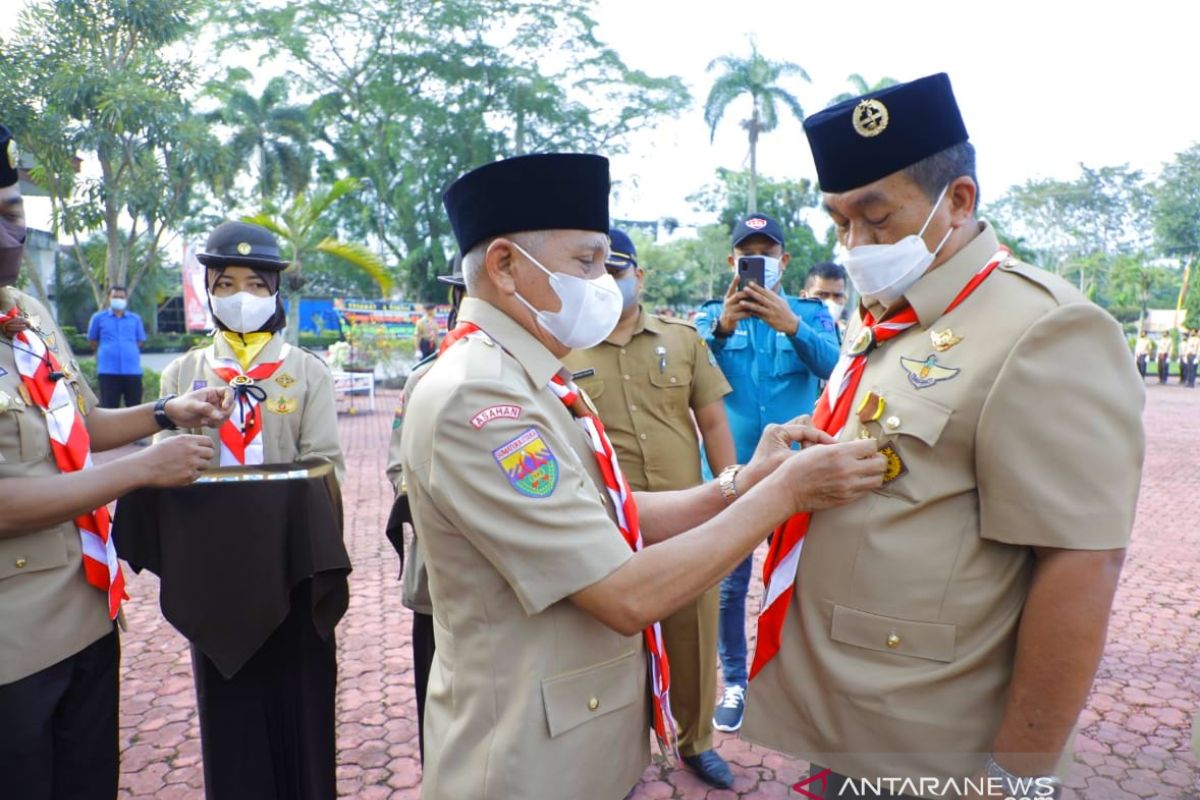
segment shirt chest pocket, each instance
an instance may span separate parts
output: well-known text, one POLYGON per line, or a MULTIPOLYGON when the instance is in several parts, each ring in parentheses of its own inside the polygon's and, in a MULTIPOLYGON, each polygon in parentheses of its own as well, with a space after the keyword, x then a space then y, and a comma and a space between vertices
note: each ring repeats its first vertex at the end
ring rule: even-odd
POLYGON ((773 374, 777 376, 790 375, 802 372, 806 367, 797 354, 790 338, 784 334, 777 332, 775 339, 775 354, 773 366, 773 374))
POLYGON ((662 408, 668 416, 677 416, 686 414, 689 408, 690 384, 690 372, 686 365, 680 363, 664 362, 665 356, 655 356, 655 360, 649 367, 649 381, 653 389, 653 395, 649 400, 653 407, 662 408))
POLYGON ((40 462, 49 456, 50 449, 48 433, 40 409, 25 404, 23 407, 13 407, 0 413, 0 451, 7 461, 30 462, 40 462))
POLYGON ((882 451, 888 459, 886 482, 876 493, 914 503, 928 500, 936 489, 936 459, 935 449, 942 437, 953 413, 952 409, 929 399, 897 390, 876 390, 884 399, 884 410, 879 420, 867 424, 867 429, 879 440, 882 451))

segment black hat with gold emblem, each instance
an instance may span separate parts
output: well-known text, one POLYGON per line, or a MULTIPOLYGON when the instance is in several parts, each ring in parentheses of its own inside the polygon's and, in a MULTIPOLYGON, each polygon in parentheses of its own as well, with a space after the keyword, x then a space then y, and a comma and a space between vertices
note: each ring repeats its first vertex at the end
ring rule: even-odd
POLYGON ((258 270, 279 271, 286 269, 290 262, 280 260, 280 250, 275 236, 265 228, 254 224, 237 221, 227 221, 215 228, 209 236, 203 253, 197 253, 196 258, 203 265, 210 268, 218 268, 232 266, 242 266, 258 270))
POLYGON ((948 74, 939 73, 909 82, 889 87, 837 104, 807 118, 804 124, 816 167, 821 190, 828 193, 845 192, 876 181, 950 147, 968 141, 968 135, 953 94, 948 74))
POLYGON ((466 254, 476 245, 492 237, 520 232, 565 229, 589 230, 607 234, 609 230, 609 163, 606 157, 588 154, 536 154, 516 157, 484 165, 458 178, 444 193, 443 202, 461 252, 466 254))
POLYGON ((0 124, 0 189, 16 184, 19 179, 17 170, 19 157, 16 143, 13 139, 12 132, 6 127, 0 124))

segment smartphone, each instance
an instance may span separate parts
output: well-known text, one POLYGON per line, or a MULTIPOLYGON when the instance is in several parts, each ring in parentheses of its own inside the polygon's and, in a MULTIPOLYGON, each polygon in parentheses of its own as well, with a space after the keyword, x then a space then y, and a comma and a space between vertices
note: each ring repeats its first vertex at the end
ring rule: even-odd
POLYGON ((739 290, 745 290, 748 283, 752 281, 761 287, 765 285, 765 259, 761 256, 742 256, 737 258, 738 286, 739 290))

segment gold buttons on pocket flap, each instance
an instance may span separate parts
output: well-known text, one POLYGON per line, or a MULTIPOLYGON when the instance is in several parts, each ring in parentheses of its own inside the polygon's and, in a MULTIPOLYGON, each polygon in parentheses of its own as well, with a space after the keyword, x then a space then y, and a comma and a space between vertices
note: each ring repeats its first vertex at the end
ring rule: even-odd
POLYGON ((886 643, 889 648, 894 649, 898 647, 901 643, 901 637, 895 633, 891 633, 887 638, 886 643))
POLYGON ((588 702, 588 706, 589 710, 594 711, 598 709, 600 704, 598 698, 592 697, 588 702))
POLYGON ((675 383, 677 383, 677 379, 675 376, 671 376, 673 377, 670 377, 670 382, 674 384, 675 383))
POLYGON ((17 569, 21 569, 25 568, 28 562, 26 558, 20 557, 14 561, 14 565, 17 569))
POLYGON ((889 417, 885 421, 885 425, 889 430, 894 430, 900 427, 901 423, 901 419, 897 416, 894 415, 889 417))

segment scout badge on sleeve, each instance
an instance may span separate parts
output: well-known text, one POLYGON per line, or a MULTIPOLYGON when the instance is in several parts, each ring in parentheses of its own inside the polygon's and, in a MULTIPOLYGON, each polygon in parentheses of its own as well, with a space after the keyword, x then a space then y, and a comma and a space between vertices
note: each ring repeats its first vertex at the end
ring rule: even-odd
POLYGON ((518 436, 493 451, 493 456, 514 489, 520 494, 534 498, 542 498, 550 496, 556 488, 558 480, 558 466, 557 459, 536 429, 530 428, 518 436))

